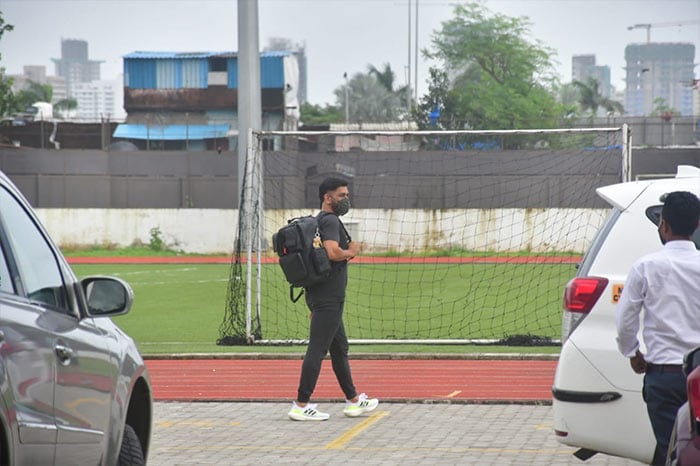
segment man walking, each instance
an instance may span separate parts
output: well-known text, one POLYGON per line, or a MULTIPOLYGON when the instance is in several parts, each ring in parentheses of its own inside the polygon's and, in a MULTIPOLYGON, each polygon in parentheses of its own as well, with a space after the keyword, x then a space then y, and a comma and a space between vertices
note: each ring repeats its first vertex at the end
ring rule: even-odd
POLYGON ((686 381, 681 369, 684 354, 700 344, 700 254, 691 238, 700 221, 700 202, 695 194, 688 192, 672 192, 665 196, 658 229, 663 248, 636 261, 631 268, 618 305, 617 318, 618 348, 623 355, 630 358, 631 367, 637 373, 644 373, 643 395, 657 443, 653 464, 664 464, 675 417, 680 406, 687 400, 686 381), (645 312, 642 325, 644 341, 647 349, 646 354, 641 353, 637 337, 642 308, 645 312))
POLYGON ((348 212, 350 205, 348 183, 338 178, 326 178, 319 187, 319 198, 321 205, 321 213, 319 217, 319 230, 323 245, 327 252, 332 265, 330 278, 326 281, 305 289, 306 301, 310 311, 310 330, 308 347, 303 362, 297 397, 288 413, 290 419, 299 421, 314 420, 328 420, 329 414, 318 411, 316 405, 309 402, 316 385, 325 355, 330 351, 333 370, 346 399, 346 403, 343 412, 347 417, 355 417, 374 410, 378 404, 378 400, 369 398, 363 393, 358 395, 352 377, 348 357, 349 346, 343 323, 343 310, 348 276, 347 271, 348 262, 359 253, 360 244, 351 240, 339 218, 348 212))

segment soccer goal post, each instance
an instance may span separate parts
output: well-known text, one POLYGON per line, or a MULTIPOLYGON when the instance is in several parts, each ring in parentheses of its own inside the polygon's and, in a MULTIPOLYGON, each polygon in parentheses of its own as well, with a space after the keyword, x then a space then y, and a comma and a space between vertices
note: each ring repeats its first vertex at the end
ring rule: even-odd
POLYGON ((354 241, 361 242, 361 254, 350 263, 344 315, 346 333, 353 343, 405 343, 538 345, 557 344, 560 338, 562 290, 610 209, 595 193, 597 187, 630 180, 631 144, 627 126, 611 128, 493 131, 263 131, 251 132, 232 259, 224 317, 220 327, 218 344, 290 344, 307 342, 309 313, 303 299, 294 304, 271 244, 272 234, 294 217, 317 214, 320 204, 317 187, 326 176, 347 180, 353 208, 342 219, 354 241))

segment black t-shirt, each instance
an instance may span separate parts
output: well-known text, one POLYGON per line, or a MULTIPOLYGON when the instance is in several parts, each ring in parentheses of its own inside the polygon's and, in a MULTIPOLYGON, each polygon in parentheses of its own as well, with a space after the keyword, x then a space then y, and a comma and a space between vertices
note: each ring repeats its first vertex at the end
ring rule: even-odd
MULTIPOLYGON (((345 292, 347 284, 347 261, 331 262, 332 267, 329 280, 310 287, 306 289, 306 300, 309 305, 327 302, 343 302, 345 298, 345 292)), ((339 218, 334 214, 328 213, 326 214, 320 214, 319 223, 319 231, 322 241, 329 240, 337 241, 340 247, 346 250, 348 249, 349 239, 339 218)))

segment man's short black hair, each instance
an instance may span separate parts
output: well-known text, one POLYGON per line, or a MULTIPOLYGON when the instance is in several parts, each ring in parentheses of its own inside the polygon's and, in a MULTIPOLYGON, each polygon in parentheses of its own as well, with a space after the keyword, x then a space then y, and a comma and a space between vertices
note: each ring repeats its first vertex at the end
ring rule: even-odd
POLYGON ((323 180, 319 187, 319 199, 322 206, 323 200, 326 193, 334 191, 340 187, 344 187, 348 186, 348 182, 342 179, 338 178, 331 177, 323 180))
POLYGON ((670 227, 674 235, 683 236, 691 236, 697 228, 700 220, 700 201, 697 196, 692 193, 685 191, 677 191, 669 193, 665 196, 661 214, 662 219, 666 221, 670 227))

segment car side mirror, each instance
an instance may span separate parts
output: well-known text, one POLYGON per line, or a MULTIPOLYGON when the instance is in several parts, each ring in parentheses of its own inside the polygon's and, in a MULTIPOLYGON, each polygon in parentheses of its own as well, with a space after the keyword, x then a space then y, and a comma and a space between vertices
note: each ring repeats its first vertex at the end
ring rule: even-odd
POLYGON ((685 354, 683 362, 683 373, 687 376, 696 368, 700 366, 700 346, 699 346, 685 354))
POLYGON ((131 288, 127 283, 120 279, 112 277, 106 277, 96 276, 82 279, 80 283, 86 298, 89 315, 94 317, 123 315, 129 311, 133 302, 133 292, 131 288))

